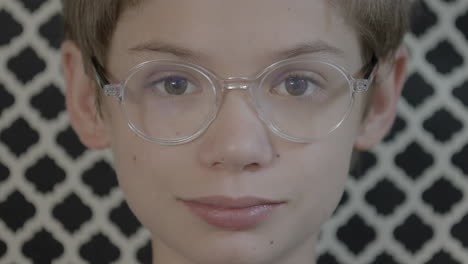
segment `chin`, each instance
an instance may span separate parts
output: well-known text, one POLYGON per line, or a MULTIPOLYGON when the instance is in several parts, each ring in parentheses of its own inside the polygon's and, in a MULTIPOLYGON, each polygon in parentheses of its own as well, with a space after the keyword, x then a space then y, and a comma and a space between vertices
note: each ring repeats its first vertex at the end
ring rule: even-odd
MULTIPOLYGON (((286 250, 279 245, 280 237, 275 235, 273 231, 266 232, 266 230, 253 229, 240 231, 233 230, 213 229, 211 231, 191 235, 191 236, 175 238, 171 241, 163 241, 176 255, 183 256, 187 263, 214 264, 275 264, 282 254, 286 250)), ((286 238, 282 238, 284 243, 286 238)))
POLYGON ((245 245, 241 248, 231 247, 220 249, 218 245, 216 248, 218 249, 211 249, 208 247, 203 250, 203 255, 199 255, 193 256, 196 263, 211 264, 273 264, 275 259, 278 260, 275 256, 274 248, 269 248, 265 245, 259 245, 251 247, 245 245))

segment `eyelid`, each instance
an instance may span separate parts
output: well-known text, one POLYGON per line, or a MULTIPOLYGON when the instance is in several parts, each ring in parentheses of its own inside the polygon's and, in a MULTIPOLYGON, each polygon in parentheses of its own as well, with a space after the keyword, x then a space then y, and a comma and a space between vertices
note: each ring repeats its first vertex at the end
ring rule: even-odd
POLYGON ((288 78, 297 76, 298 77, 308 79, 306 80, 311 81, 314 83, 318 83, 319 85, 325 81, 326 81, 326 77, 325 79, 321 74, 309 71, 301 70, 303 71, 298 70, 296 71, 289 71, 282 73, 277 77, 274 78, 273 85, 275 87, 283 82, 288 78), (316 75, 318 77, 322 80, 317 80, 317 78, 314 78, 316 75), (310 73, 314 74, 315 76, 311 77, 310 73))
POLYGON ((178 72, 174 71, 160 71, 159 73, 155 71, 151 71, 151 73, 148 73, 145 78, 144 76, 145 83, 150 82, 159 82, 170 77, 181 77, 188 80, 189 82, 198 84, 198 79, 191 76, 190 75, 190 74, 182 72, 183 71, 178 72), (156 80, 149 80, 148 82, 148 79, 154 79, 151 77, 155 76, 156 74, 156 80))
POLYGON ((193 94, 197 92, 197 90, 200 90, 200 87, 194 84, 190 81, 188 81, 188 87, 192 87, 190 88, 195 92, 185 93, 178 95, 168 94, 167 92, 161 91, 160 87, 156 87, 163 84, 161 84, 164 80, 164 78, 162 78, 157 81, 151 83, 153 83, 152 87, 153 86, 157 91, 157 93, 159 93, 163 94, 164 97, 181 97, 185 95, 189 95, 193 94))

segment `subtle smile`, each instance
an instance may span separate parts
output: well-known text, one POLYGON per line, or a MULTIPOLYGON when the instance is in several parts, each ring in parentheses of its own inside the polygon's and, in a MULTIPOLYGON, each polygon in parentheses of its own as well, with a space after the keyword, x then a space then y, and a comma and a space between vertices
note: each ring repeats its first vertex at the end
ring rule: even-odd
POLYGON ((180 199, 190 210, 193 213, 209 224, 220 228, 229 229, 246 229, 257 225, 268 218, 272 214, 274 210, 287 202, 285 201, 275 201, 254 197, 248 197, 232 198, 224 196, 210 196, 208 197, 202 197, 194 199, 180 199))

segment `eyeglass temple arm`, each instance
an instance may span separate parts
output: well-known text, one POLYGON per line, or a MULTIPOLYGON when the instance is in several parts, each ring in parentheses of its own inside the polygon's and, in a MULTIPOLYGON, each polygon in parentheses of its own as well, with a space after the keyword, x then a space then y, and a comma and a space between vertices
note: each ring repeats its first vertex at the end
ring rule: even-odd
POLYGON ((355 79, 354 84, 353 92, 358 93, 367 91, 372 84, 373 82, 375 69, 378 63, 378 58, 374 55, 373 55, 370 62, 364 67, 364 68, 368 70, 366 71, 363 79, 355 79))
POLYGON ((105 70, 103 66, 98 62, 96 57, 92 56, 91 61, 94 71, 96 80, 99 86, 103 91, 106 96, 117 96, 121 101, 121 94, 120 90, 121 86, 120 84, 110 84, 106 76, 105 70))
POLYGON ((364 80, 365 78, 366 80, 370 78, 375 68, 378 63, 378 58, 373 54, 371 59, 366 68, 367 68, 367 71, 364 76, 364 80))
POLYGON ((106 77, 105 70, 101 64, 100 64, 95 56, 91 56, 91 61, 95 74, 98 85, 99 85, 103 90, 106 85, 110 84, 110 83, 106 77))

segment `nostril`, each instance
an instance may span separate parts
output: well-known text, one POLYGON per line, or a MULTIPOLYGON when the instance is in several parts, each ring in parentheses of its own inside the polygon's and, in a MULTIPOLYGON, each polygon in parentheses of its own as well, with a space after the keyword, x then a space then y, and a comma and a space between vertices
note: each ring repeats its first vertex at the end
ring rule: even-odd
MULTIPOLYGON (((244 166, 232 166, 246 171, 253 172, 259 169, 260 169, 261 165, 258 163, 251 163, 244 166)), ((227 163, 226 165, 224 162, 215 162, 211 164, 211 168, 215 168, 219 167, 220 168, 226 168, 227 163)))
POLYGON ((258 163, 252 163, 247 165, 243 168, 247 171, 252 172, 258 170, 260 168, 260 164, 258 163))
POLYGON ((222 165, 222 162, 213 162, 215 163, 211 164, 211 168, 214 168, 222 165))

